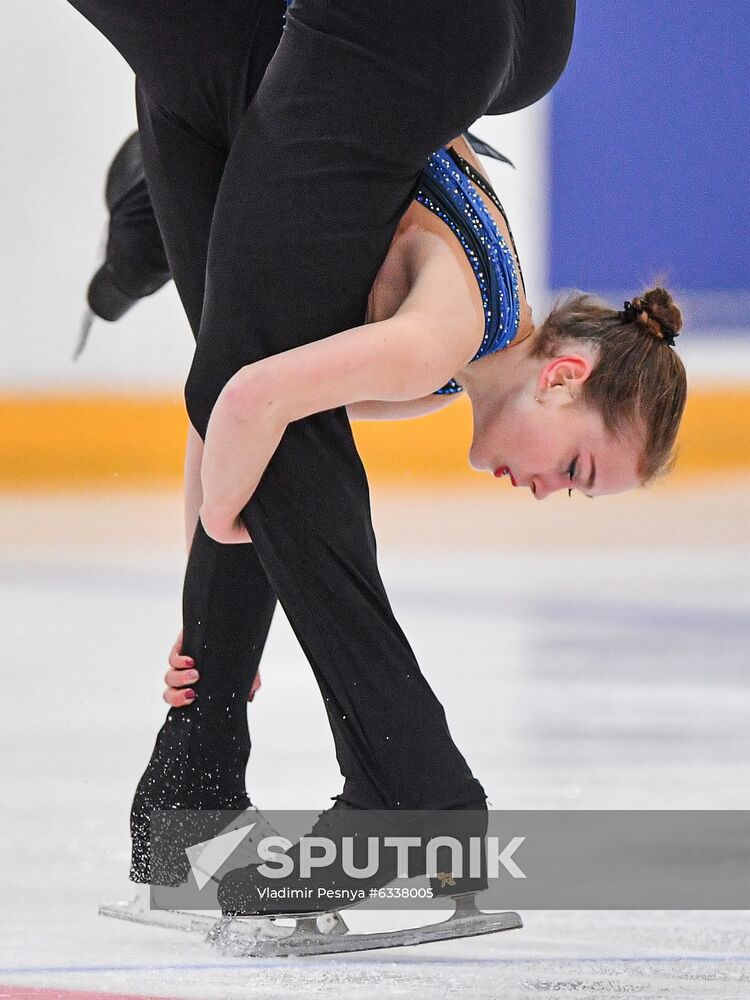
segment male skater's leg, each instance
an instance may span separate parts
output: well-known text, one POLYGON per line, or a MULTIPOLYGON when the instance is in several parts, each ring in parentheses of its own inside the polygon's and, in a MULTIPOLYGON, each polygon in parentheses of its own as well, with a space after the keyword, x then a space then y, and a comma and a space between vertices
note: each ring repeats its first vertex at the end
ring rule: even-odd
MULTIPOLYGON (((250 748, 246 700, 265 645, 276 599, 253 545, 223 546, 210 539, 198 524, 188 560, 188 581, 183 594, 183 649, 195 657, 201 678, 196 687, 199 696, 190 708, 171 710, 157 738, 152 756, 136 792, 131 813, 133 848, 131 876, 135 881, 149 882, 149 815, 154 808, 245 808, 250 804, 245 789, 245 772, 250 748)), ((172 2, 171 10, 76 0, 75 5, 118 46, 136 71, 142 73, 158 96, 160 143, 156 143, 146 102, 139 97, 140 126, 149 184, 160 190, 155 212, 166 243, 168 261, 192 329, 197 336, 203 305, 207 248, 216 195, 225 164, 233 122, 240 120, 280 39, 284 5, 278 0, 245 0, 221 37, 214 37, 217 51, 235 51, 244 70, 231 85, 231 100, 225 101, 218 117, 188 121, 177 99, 179 75, 191 61, 184 52, 171 60, 179 46, 177 35, 192 26, 170 19, 174 11, 189 14, 189 4, 172 2)), ((144 191, 133 192, 141 212, 144 191)))
MULTIPOLYGON (((192 423, 203 436, 214 400, 229 377, 244 364, 362 322, 367 295, 427 156, 480 115, 510 62, 512 34, 509 13, 498 3, 434 5, 417 10, 399 1, 299 0, 291 8, 285 33, 235 139, 220 188, 211 235, 204 316, 186 395, 192 423)), ((343 798, 355 806, 414 808, 481 806, 485 794, 451 739, 442 708, 429 687, 392 612, 377 567, 366 479, 343 408, 291 424, 243 515, 270 580, 311 663, 326 703, 345 784, 343 798)))
MULTIPOLYGON (((201 680, 194 686, 198 696, 190 707, 171 709, 160 732, 147 767, 137 787, 131 811, 132 860, 131 879, 149 882, 149 816, 154 809, 241 809, 250 806, 244 781, 250 749, 247 715, 247 696, 258 668, 277 601, 253 545, 224 546, 207 537, 199 521, 190 550, 183 599, 183 651, 195 658, 201 680)), ((158 206, 171 239, 167 242, 168 257, 191 325, 197 334, 202 310, 206 253, 215 197, 224 164, 224 152, 193 140, 190 161, 192 185, 188 207, 163 197, 158 206)), ((170 127, 174 159, 150 162, 148 153, 154 149, 148 115, 141 110, 141 136, 145 136, 147 171, 153 183, 163 190, 163 171, 174 177, 189 168, 179 158, 180 129, 170 123, 161 123, 162 140, 170 127)))

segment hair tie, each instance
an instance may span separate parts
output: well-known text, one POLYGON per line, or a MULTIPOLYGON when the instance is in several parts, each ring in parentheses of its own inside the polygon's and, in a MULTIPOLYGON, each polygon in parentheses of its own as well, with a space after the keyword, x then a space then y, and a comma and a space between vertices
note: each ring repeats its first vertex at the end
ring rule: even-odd
POLYGON ((624 309, 618 314, 623 323, 633 322, 636 316, 641 310, 636 310, 631 301, 627 300, 624 303, 624 309))
POLYGON ((649 318, 654 319, 658 326, 660 331, 660 339, 663 339, 669 347, 674 347, 676 334, 674 330, 669 327, 657 318, 651 315, 640 300, 636 300, 641 304, 635 306, 631 301, 625 300, 623 310, 618 315, 623 323, 636 322, 638 316, 645 311, 649 318))

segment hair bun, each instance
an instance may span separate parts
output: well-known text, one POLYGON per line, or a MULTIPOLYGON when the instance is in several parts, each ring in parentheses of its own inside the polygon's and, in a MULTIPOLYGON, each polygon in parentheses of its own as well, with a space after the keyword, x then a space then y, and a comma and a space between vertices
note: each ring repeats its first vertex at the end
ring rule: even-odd
POLYGON ((655 337, 666 341, 670 346, 674 346, 674 341, 682 326, 682 314, 669 293, 663 287, 657 287, 648 291, 641 297, 636 297, 630 302, 626 302, 622 317, 626 321, 631 321, 641 326, 655 337))

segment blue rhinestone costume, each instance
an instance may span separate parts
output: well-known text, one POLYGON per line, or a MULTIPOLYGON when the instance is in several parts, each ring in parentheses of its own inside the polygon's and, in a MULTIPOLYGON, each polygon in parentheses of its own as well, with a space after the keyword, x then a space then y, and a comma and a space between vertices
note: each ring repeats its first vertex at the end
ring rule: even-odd
MULTIPOLYGON (((508 246, 477 188, 489 197, 506 218, 502 207, 490 185, 453 149, 443 148, 432 154, 422 172, 415 198, 447 224, 459 240, 470 262, 480 288, 485 320, 484 335, 480 346, 472 361, 505 348, 515 337, 520 319, 519 276, 523 287, 523 278, 514 258, 515 244, 512 249, 508 246)), ((463 390, 454 378, 433 394, 453 394, 463 390)), ((493 150, 489 153, 499 159, 506 159, 493 150)), ((482 152, 489 152, 490 148, 482 142, 482 152)))

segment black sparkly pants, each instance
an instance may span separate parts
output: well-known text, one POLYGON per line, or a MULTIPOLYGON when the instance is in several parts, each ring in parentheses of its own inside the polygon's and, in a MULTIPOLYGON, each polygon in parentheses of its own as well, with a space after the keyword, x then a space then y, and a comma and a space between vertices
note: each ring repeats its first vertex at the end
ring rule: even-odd
MULTIPOLYGON (((70 0, 118 49, 136 73, 139 128, 147 180, 171 269, 197 341, 185 394, 190 421, 202 437, 219 391, 241 366, 362 323, 369 291, 428 156, 489 109, 497 113, 530 104, 549 90, 565 64, 572 34, 573 0, 295 0, 285 20, 283 0, 70 0)), ((392 612, 378 569, 367 481, 343 407, 291 423, 243 514, 253 545, 218 546, 198 527, 188 561, 183 600, 184 652, 194 657, 201 677, 192 706, 170 711, 136 795, 132 815, 134 880, 148 880, 148 813, 155 808, 246 807, 244 775, 249 749, 245 698, 262 653, 276 599, 282 604, 324 696, 344 783, 340 798, 357 807, 426 808, 483 807, 485 794, 450 736, 444 714, 392 612)), ((305 739, 279 730, 279 739, 305 739)))

